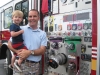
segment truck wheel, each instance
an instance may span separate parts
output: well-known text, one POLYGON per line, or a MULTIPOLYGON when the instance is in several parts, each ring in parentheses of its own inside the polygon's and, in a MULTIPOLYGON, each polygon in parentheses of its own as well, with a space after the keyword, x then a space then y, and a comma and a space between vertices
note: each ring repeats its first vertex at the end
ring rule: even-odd
MULTIPOLYGON (((11 65, 11 57, 12 57, 11 53, 9 49, 8 48, 6 52, 7 58, 7 65, 9 66, 10 63, 11 65)), ((8 67, 7 66, 7 75, 13 75, 13 70, 8 67)))
POLYGON ((6 58, 6 54, 7 46, 6 45, 2 45, 0 48, 0 59, 5 59, 6 58))

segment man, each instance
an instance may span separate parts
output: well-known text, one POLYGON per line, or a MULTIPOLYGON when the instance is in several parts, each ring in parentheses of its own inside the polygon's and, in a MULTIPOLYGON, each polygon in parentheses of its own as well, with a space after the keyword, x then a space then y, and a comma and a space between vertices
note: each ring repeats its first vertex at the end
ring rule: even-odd
POLYGON ((20 49, 20 51, 16 51, 11 45, 11 38, 8 42, 8 45, 9 49, 16 53, 17 53, 20 58, 25 59, 25 63, 24 61, 21 66, 22 71, 21 73, 17 70, 14 68, 13 71, 13 75, 38 75, 39 71, 39 62, 41 59, 41 55, 45 53, 46 48, 47 44, 47 40, 46 33, 43 31, 39 29, 38 29, 39 13, 36 9, 33 9, 29 11, 28 16, 28 22, 29 22, 27 26, 22 26, 22 30, 24 30, 23 37, 25 46, 29 49, 27 50, 20 49))

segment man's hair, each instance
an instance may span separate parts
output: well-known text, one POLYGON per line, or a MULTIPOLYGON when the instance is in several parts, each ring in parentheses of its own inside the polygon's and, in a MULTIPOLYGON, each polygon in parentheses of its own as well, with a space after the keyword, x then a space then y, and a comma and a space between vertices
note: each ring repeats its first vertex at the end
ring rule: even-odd
POLYGON ((39 16, 39 11, 36 9, 32 9, 28 12, 32 11, 36 11, 38 14, 39 16))
POLYGON ((19 10, 15 10, 12 14, 12 17, 17 16, 23 17, 23 12, 19 10))

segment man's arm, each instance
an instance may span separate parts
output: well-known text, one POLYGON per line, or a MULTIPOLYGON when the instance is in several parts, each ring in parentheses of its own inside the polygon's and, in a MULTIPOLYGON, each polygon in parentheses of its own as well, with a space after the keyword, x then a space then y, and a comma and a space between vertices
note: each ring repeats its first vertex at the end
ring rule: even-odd
POLYGON ((21 52, 18 53, 18 57, 19 56, 24 59, 26 59, 30 54, 31 56, 31 51, 35 52, 34 53, 34 56, 43 55, 45 53, 46 47, 45 46, 41 46, 39 49, 33 50, 25 50, 21 49, 21 52))
POLYGON ((47 37, 45 31, 44 34, 42 36, 41 41, 41 45, 37 50, 33 50, 35 56, 36 55, 43 55, 45 53, 47 44, 47 37))
POLYGON ((43 55, 45 53, 46 49, 46 47, 45 46, 41 46, 39 49, 33 50, 30 50, 30 55, 31 53, 31 51, 35 52, 34 53, 34 55, 43 55))
POLYGON ((12 52, 17 53, 17 50, 13 48, 10 40, 8 42, 8 47, 12 52))

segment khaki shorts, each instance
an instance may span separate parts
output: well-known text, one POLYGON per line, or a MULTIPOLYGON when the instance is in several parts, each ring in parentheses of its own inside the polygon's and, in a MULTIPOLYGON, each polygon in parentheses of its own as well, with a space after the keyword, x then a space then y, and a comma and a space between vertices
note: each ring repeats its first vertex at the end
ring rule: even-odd
POLYGON ((38 63, 24 61, 21 65, 21 68, 22 72, 19 72, 16 68, 15 66, 13 69, 13 75, 39 75, 39 62, 36 62, 38 63))

